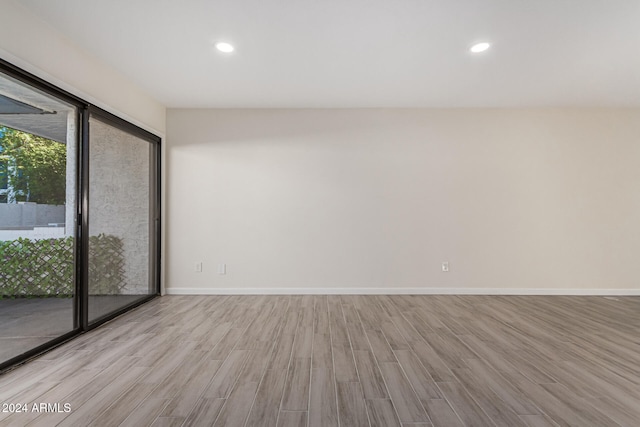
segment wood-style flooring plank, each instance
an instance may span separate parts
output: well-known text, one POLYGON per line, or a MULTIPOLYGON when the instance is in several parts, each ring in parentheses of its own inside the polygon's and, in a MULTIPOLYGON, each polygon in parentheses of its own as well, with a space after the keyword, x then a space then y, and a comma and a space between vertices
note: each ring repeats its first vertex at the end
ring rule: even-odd
MULTIPOLYGON (((134 373, 140 374, 148 368, 133 368, 138 359, 133 357, 125 356, 88 381, 84 383, 73 392, 65 397, 65 403, 70 403, 72 408, 77 408, 71 412, 74 413, 80 411, 84 414, 90 416, 95 416, 99 415, 93 409, 91 404, 87 404, 87 402, 96 402, 95 396, 107 389, 111 384, 119 378, 123 386, 129 385, 132 378, 128 375, 124 375, 128 372, 135 369, 134 373)), ((58 413, 52 414, 42 413, 29 424, 35 426, 45 426, 58 425, 72 413, 58 413)), ((109 396, 117 398, 117 387, 111 387, 109 396)), ((100 408, 105 409, 102 403, 100 403, 100 408)), ((127 390, 120 390, 121 393, 127 390)))
POLYGON ((218 360, 226 360, 229 355, 245 332, 245 329, 237 328, 232 328, 228 330, 228 331, 220 341, 218 342, 209 355, 210 358, 218 360))
POLYGON ((188 417, 204 391, 209 385, 213 379, 223 362, 215 359, 206 359, 199 364, 197 369, 198 375, 195 376, 178 391, 175 395, 165 406, 161 415, 167 417, 188 417))
POLYGON ((385 321, 382 326, 382 333, 392 350, 406 350, 410 349, 410 346, 393 322, 389 321, 385 321))
POLYGON ((154 384, 137 383, 122 395, 89 425, 91 427, 117 427, 149 396, 154 387, 154 384))
POLYGON ((366 333, 370 343, 371 348, 376 359, 379 363, 386 362, 397 362, 395 356, 382 331, 376 330, 367 330, 366 333))
POLYGON ((401 427, 401 425, 398 416, 390 399, 366 399, 367 411, 369 415, 370 425, 372 427, 401 427))
POLYGON ((158 398, 171 398, 196 376, 201 374, 199 369, 202 362, 206 357, 206 352, 198 351, 193 351, 185 357, 182 364, 169 373, 165 373, 159 384, 150 383, 154 385, 151 397, 158 398))
POLYGON ((455 379, 451 369, 426 342, 418 341, 413 344, 412 348, 415 354, 426 369, 435 382, 445 382, 454 381, 455 379))
POLYGON ((351 305, 342 308, 345 316, 347 329, 349 337, 353 350, 370 350, 370 345, 359 317, 357 310, 351 305))
POLYGON ((277 427, 307 427, 307 417, 308 413, 305 411, 281 411, 277 424, 277 427))
POLYGON ((320 368, 329 370, 333 368, 333 356, 331 346, 330 334, 321 333, 315 333, 314 337, 312 355, 312 362, 313 368, 320 368))
POLYGON ((185 423, 185 419, 177 417, 158 417, 151 425, 151 427, 180 427, 185 423))
POLYGON ((307 411, 308 409, 310 380, 311 358, 294 358, 290 366, 287 376, 281 409, 287 411, 307 411))
POLYGON ((605 396, 600 398, 592 398, 587 400, 587 403, 622 426, 627 426, 631 427, 640 423, 640 405, 633 406, 624 404, 609 397, 605 396))
POLYGON ((617 423, 611 418, 604 414, 584 400, 572 394, 568 388, 561 384, 542 384, 541 387, 545 389, 549 394, 553 396, 567 406, 572 412, 579 413, 586 420, 588 424, 595 425, 608 425, 615 426, 617 423))
POLYGON ((336 382, 358 382, 359 380, 358 373, 356 368, 354 356, 350 346, 345 346, 337 344, 332 346, 334 370, 335 368, 335 376, 336 382))
POLYGON ((398 350, 394 352, 404 373, 411 384, 419 399, 423 400, 438 399, 443 398, 436 384, 417 358, 411 350, 398 350))
POLYGON ((369 421, 366 409, 366 404, 360 383, 354 382, 340 382, 336 384, 337 390, 337 400, 339 420, 341 426, 360 427, 369 427, 369 421))
POLYGON ((283 394, 287 371, 286 369, 274 370, 276 369, 268 369, 262 380, 255 398, 247 423, 248 426, 265 427, 272 427, 276 425, 279 409, 283 394))
POLYGON ((477 427, 495 427, 495 425, 482 409, 475 401, 462 385, 456 382, 446 382, 437 384, 447 400, 465 425, 477 427))
POLYGON ((354 354, 365 398, 370 399, 385 399, 389 398, 384 380, 373 355, 371 351, 356 350, 354 354))
POLYGON ((522 420, 518 416, 500 397, 489 388, 483 386, 474 376, 470 369, 452 369, 460 383, 479 405, 494 423, 499 427, 526 427, 522 420))
POLYGON ((309 427, 338 427, 338 418, 336 402, 336 394, 335 383, 332 370, 325 368, 313 368, 311 372, 309 407, 309 427))
POLYGON ((195 407, 185 421, 184 427, 201 427, 213 425, 219 414, 225 402, 225 399, 217 398, 201 398, 195 407))
POLYGON ((520 390, 547 415, 555 422, 561 426, 572 426, 593 425, 584 416, 589 414, 582 414, 575 411, 569 406, 551 394, 540 385, 533 382, 519 373, 503 373, 503 375, 520 390))
POLYGON ((146 427, 151 425, 160 414, 169 401, 169 399, 159 399, 147 399, 140 404, 120 425, 120 427, 146 427))
POLYGON ((64 420, 57 424, 59 426, 68 426, 89 425, 91 421, 102 414, 113 402, 118 400, 122 394, 135 384, 136 381, 148 371, 148 368, 138 367, 134 367, 121 374, 105 387, 88 400, 79 408, 69 414, 64 420))
POLYGON ((249 413, 255 397, 259 384, 252 382, 237 383, 227 400, 226 401, 213 426, 220 427, 226 426, 231 427, 244 425, 249 413))
POLYGON ((529 427, 557 427, 558 425, 545 415, 521 415, 519 416, 525 424, 529 427))
POLYGON ((432 399, 424 402, 425 407, 434 427, 462 427, 463 425, 461 420, 445 399, 432 399))
POLYGON ((274 351, 271 356, 269 363, 268 369, 276 370, 287 369, 289 365, 291 358, 295 334, 281 334, 276 344, 274 351))
POLYGON ((637 427, 640 423, 640 297, 417 295, 234 295, 226 296, 170 296, 158 298, 0 376, 0 402, 69 402, 72 412, 0 414, 0 427, 25 426, 196 426, 200 425, 267 426, 400 426, 404 427, 519 426, 637 427))
POLYGON ((486 361, 476 360, 467 360, 467 363, 470 367, 471 372, 475 375, 476 379, 486 388, 490 389, 504 401, 507 406, 517 414, 522 415, 536 415, 540 413, 539 409, 519 390, 485 362, 486 361))
POLYGON ((235 350, 230 353, 228 358, 224 362, 217 371, 215 376, 210 384, 204 392, 204 398, 227 398, 236 382, 250 354, 250 350, 235 350))
POLYGON ((380 368, 383 377, 386 384, 392 401, 401 422, 403 423, 426 422, 430 421, 420 401, 416 395, 410 383, 406 378, 399 364, 385 362, 380 364, 380 368))

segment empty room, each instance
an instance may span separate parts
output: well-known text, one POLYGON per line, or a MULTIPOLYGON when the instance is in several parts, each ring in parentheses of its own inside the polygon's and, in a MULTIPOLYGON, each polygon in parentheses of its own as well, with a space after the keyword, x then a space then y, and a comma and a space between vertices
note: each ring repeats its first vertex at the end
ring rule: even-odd
POLYGON ((0 426, 196 426, 369 427, 554 426, 638 427, 640 421, 640 7, 638 0, 398 0, 256 1, 206 0, 162 1, 0 0, 0 426))

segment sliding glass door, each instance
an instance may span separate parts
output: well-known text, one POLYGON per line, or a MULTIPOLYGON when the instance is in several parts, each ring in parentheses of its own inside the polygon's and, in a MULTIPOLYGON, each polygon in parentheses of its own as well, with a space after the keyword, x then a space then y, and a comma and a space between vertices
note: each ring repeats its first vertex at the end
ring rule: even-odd
POLYGON ((158 292, 157 287, 155 247, 155 229, 157 216, 155 175, 157 143, 153 138, 135 129, 119 126, 117 121, 111 121, 108 115, 92 113, 89 119, 89 170, 88 319, 90 323, 158 292))
POLYGON ((159 194, 160 138, 0 59, 0 370, 40 353, 127 310, 159 294, 160 199, 159 194))

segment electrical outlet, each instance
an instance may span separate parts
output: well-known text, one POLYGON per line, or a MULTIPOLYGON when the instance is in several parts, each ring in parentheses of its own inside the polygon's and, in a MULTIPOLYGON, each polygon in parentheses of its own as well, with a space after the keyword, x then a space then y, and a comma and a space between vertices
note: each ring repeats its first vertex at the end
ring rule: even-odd
POLYGON ((442 262, 442 272, 449 272, 449 262, 442 262))
POLYGON ((199 262, 195 264, 195 272, 199 272, 198 273, 202 272, 202 262, 199 262))
POLYGON ((226 273, 226 264, 223 263, 218 265, 218 274, 221 275, 225 275, 226 273))

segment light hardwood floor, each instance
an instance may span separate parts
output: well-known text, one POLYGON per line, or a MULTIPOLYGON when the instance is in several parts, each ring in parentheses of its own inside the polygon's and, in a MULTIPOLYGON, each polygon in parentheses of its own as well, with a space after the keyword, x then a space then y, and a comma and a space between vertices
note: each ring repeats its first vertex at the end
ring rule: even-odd
POLYGON ((414 427, 439 426, 640 426, 640 297, 445 296, 173 296, 159 298, 0 377, 0 403, 28 403, 28 413, 0 412, 0 426, 319 426, 326 427, 391 426, 414 427), (39 413, 31 411, 33 403, 70 403, 72 412, 39 413))

